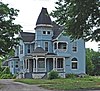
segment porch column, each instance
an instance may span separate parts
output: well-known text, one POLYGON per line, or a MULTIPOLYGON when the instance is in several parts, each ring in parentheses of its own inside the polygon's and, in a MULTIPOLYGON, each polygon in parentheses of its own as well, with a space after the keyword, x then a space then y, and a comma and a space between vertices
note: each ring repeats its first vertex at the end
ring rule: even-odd
POLYGON ((36 55, 36 73, 37 71, 37 61, 38 59, 36 55))
POLYGON ((27 66, 26 68, 27 64, 27 59, 25 59, 24 64, 24 70, 27 71, 27 66))
POLYGON ((29 73, 29 68, 30 64, 29 63, 29 58, 28 60, 28 65, 27 69, 28 67, 28 71, 29 73))
POLYGON ((56 58, 53 58, 53 70, 55 70, 55 62, 56 58))
POLYGON ((56 42, 57 44, 57 51, 58 49, 58 42, 56 42))
POLYGON ((46 71, 46 57, 45 59, 45 73, 46 71))
POLYGON ((57 57, 56 59, 56 72, 57 70, 57 57))
POLYGON ((33 72, 35 72, 35 66, 36 68, 35 63, 36 59, 34 57, 33 59, 33 72))
POLYGON ((63 65, 64 71, 65 73, 65 67, 66 69, 65 64, 65 58, 63 58, 63 65))

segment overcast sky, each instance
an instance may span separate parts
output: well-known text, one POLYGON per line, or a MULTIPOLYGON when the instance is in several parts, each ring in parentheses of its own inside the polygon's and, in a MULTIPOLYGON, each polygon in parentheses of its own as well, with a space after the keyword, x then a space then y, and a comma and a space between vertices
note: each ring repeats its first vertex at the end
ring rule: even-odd
MULTIPOLYGON (((15 22, 21 25, 22 25, 24 31, 27 32, 25 31, 30 32, 34 32, 35 24, 38 16, 42 8, 43 7, 47 8, 47 9, 49 13, 53 10, 56 8, 54 8, 55 4, 54 2, 58 0, 0 0, 3 1, 5 3, 9 4, 9 6, 19 10, 21 11, 18 13, 18 17, 17 17, 15 22)), ((86 42, 86 47, 89 48, 91 48, 95 50, 96 51, 98 51, 98 43, 94 42, 88 42, 87 44, 86 42)))

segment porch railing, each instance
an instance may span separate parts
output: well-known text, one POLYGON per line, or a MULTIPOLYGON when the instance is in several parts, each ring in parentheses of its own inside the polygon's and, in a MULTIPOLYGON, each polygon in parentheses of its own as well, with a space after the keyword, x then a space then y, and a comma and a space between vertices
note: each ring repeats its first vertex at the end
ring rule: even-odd
POLYGON ((38 69, 34 68, 33 67, 33 72, 46 72, 46 68, 36 68, 38 69))
POLYGON ((64 68, 56 68, 56 71, 60 72, 64 72, 64 68))

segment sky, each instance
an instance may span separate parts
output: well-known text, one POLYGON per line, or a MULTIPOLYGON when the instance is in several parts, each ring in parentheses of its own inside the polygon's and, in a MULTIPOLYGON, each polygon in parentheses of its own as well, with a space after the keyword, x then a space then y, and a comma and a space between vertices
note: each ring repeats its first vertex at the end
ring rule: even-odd
MULTIPOLYGON (((18 17, 16 18, 15 23, 19 24, 23 27, 23 31, 28 32, 35 32, 34 30, 36 22, 37 19, 40 12, 42 8, 43 7, 47 8, 49 14, 52 10, 56 9, 55 8, 55 2, 58 0, 0 0, 3 2, 10 5, 8 6, 19 10, 21 11, 18 13, 18 17)), ((91 48, 96 51, 98 51, 98 43, 96 42, 90 42, 90 41, 86 43, 86 48, 91 48)), ((52 16, 51 19, 53 20, 52 16)), ((100 45, 100 42, 99 43, 100 45)))

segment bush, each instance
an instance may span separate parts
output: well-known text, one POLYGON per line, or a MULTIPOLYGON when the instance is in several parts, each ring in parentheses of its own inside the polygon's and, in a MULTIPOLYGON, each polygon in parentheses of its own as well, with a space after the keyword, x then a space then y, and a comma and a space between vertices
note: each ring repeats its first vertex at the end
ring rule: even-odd
POLYGON ((75 74, 68 74, 67 73, 66 78, 76 78, 78 76, 75 74))
POLYGON ((2 74, 0 78, 3 79, 12 79, 13 75, 9 74, 2 74))
POLYGON ((58 77, 58 72, 57 71, 53 71, 53 70, 49 73, 48 78, 49 79, 57 79, 58 77))

